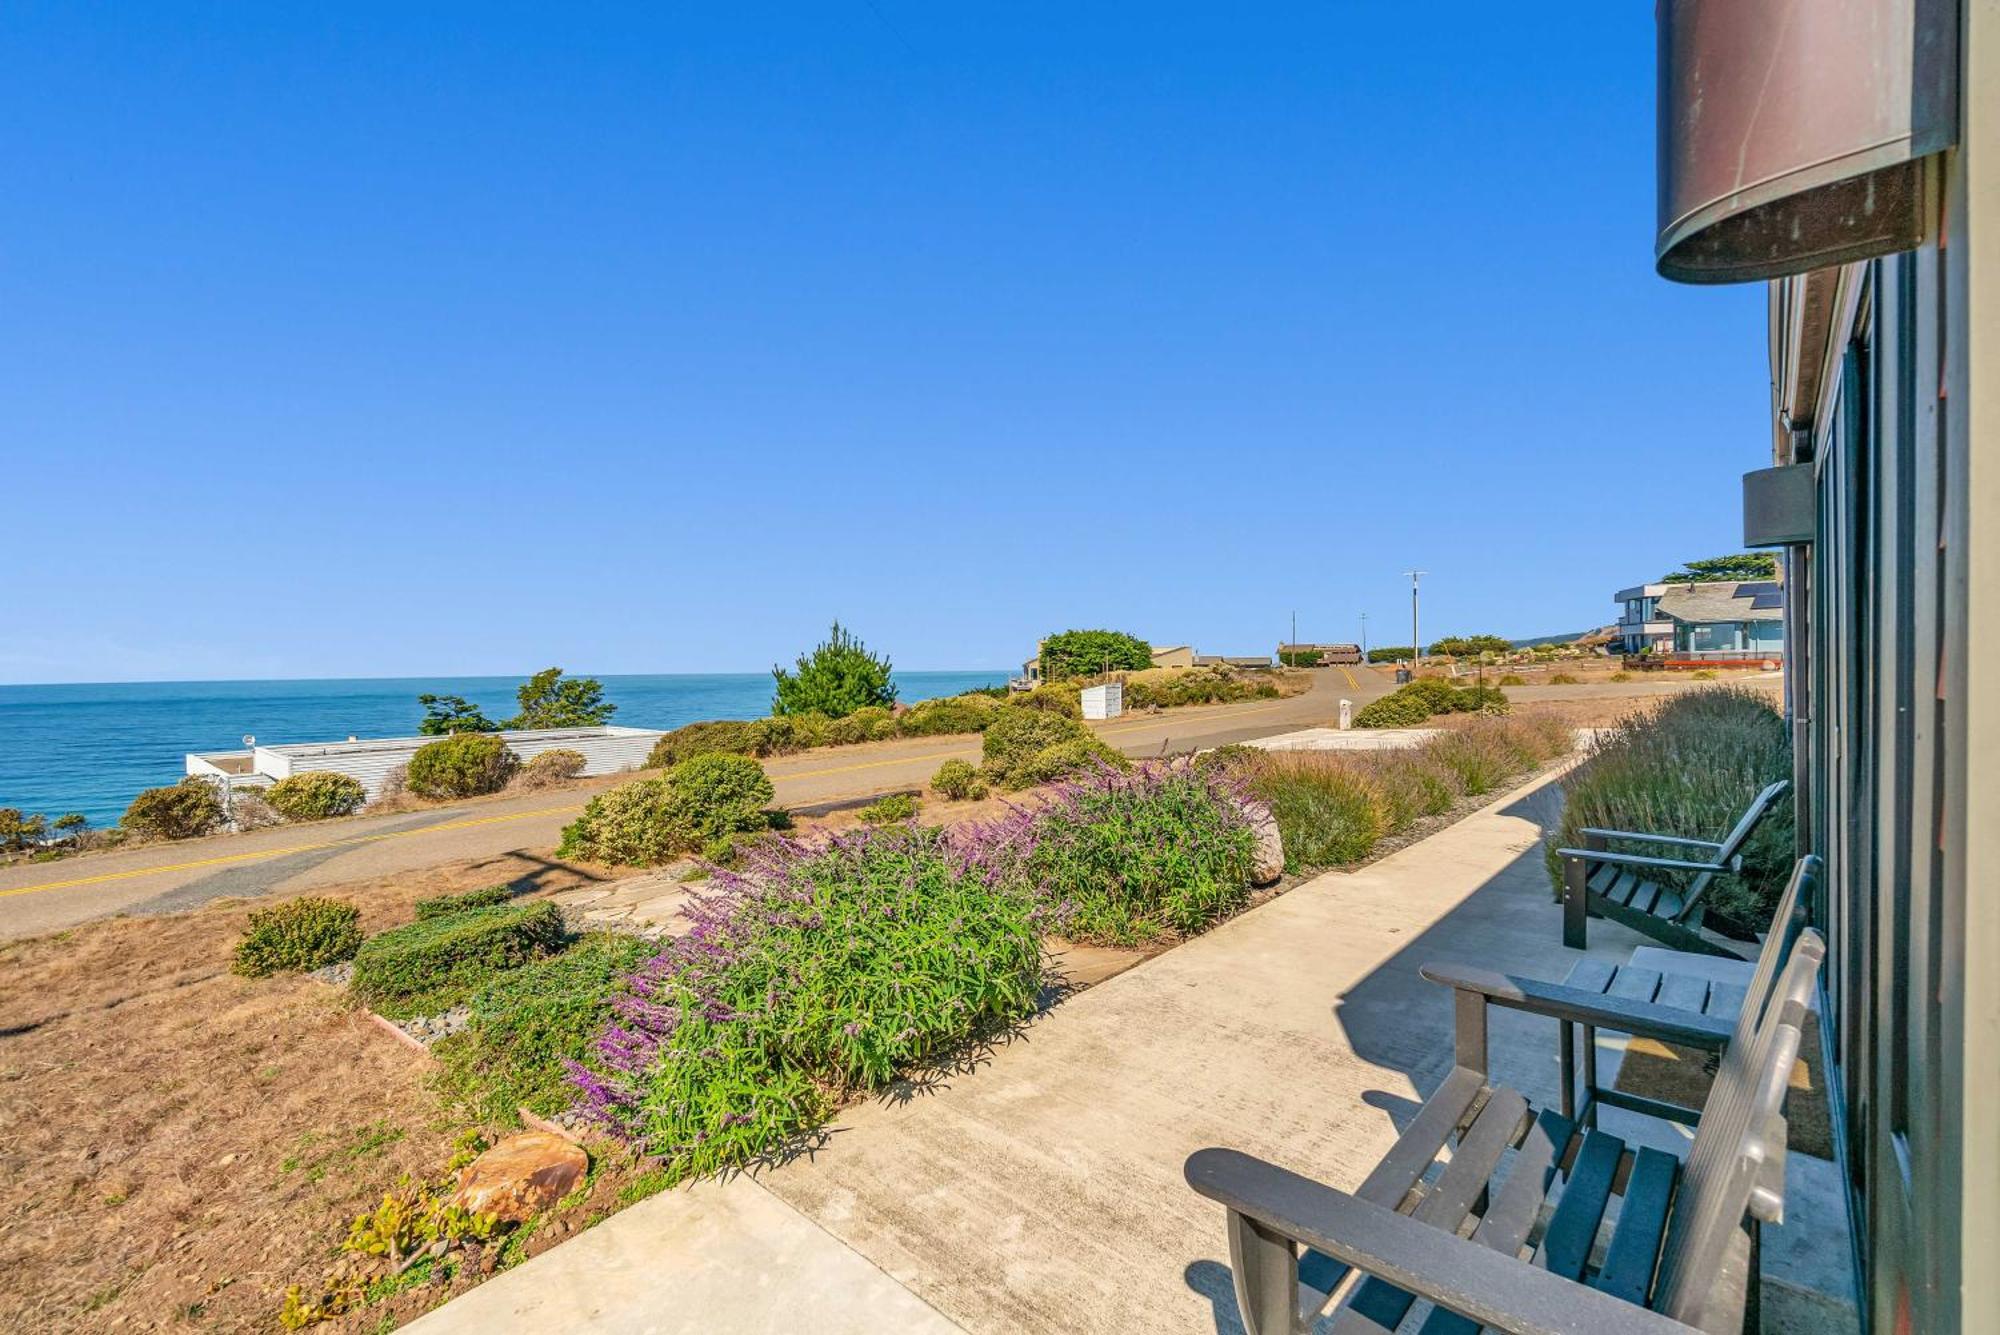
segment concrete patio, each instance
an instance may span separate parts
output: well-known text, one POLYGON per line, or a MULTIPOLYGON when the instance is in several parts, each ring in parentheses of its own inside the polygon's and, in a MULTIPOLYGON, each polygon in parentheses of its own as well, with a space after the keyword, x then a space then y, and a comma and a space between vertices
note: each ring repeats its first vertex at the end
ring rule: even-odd
MULTIPOLYGON (((970 1070, 848 1110, 819 1152, 760 1175, 658 1197, 471 1293, 412 1327, 430 1335, 462 1330, 741 1331, 869 1328, 989 1331, 1238 1331, 1220 1212, 1183 1185, 1181 1163, 1197 1147, 1232 1145, 1344 1188, 1358 1184, 1451 1063, 1449 996, 1416 976, 1422 962, 1450 959, 1559 979, 1578 955, 1564 949, 1539 850, 1542 827, 1558 812, 1558 793, 1545 780, 1361 871, 1323 875, 1195 940, 1070 999, 970 1070)), ((1837 1295, 1846 1250, 1832 1165, 1794 1155, 1792 1226, 1766 1230, 1767 1329, 1841 1329, 1837 1295)), ((1558 1084, 1552 1021, 1497 1011, 1492 1028, 1496 1075, 1550 1101, 1558 1084)), ((1609 923, 1593 925, 1591 954, 1622 961, 1643 939, 1609 923)), ((1671 1145, 1676 1131, 1606 1109, 1606 1128, 1671 1145)))

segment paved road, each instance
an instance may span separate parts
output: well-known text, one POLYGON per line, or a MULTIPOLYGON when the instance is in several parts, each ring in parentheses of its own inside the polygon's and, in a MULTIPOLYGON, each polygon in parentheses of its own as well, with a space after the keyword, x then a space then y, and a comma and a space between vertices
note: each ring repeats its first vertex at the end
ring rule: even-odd
MULTIPOLYGON (((40 934, 111 914, 175 912, 220 897, 306 890, 509 853, 547 854, 592 792, 623 780, 616 775, 575 790, 487 799, 414 813, 361 817, 314 826, 285 827, 0 871, 0 941, 40 934)), ((1360 705, 1391 690, 1388 676, 1364 669, 1319 669, 1311 692, 1290 699, 1178 710, 1094 725, 1104 738, 1135 757, 1218 745, 1332 722, 1342 696, 1360 705)), ((947 758, 979 759, 978 738, 937 738, 878 743, 827 750, 765 761, 781 806, 801 807, 920 787, 947 758)))

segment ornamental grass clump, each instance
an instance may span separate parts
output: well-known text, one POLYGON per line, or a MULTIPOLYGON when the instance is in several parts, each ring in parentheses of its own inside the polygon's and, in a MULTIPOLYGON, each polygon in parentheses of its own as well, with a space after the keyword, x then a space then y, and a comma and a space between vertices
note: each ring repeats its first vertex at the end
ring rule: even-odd
MULTIPOLYGON (((1637 831, 1708 840, 1722 840, 1763 787, 1792 775, 1792 755, 1783 718, 1764 695, 1743 687, 1719 687, 1673 696, 1655 712, 1600 731, 1584 763, 1564 779, 1565 806, 1562 821, 1546 846, 1550 877, 1559 894, 1562 870, 1555 848, 1581 845, 1583 827, 1637 831)), ((1789 791, 1764 819, 1743 850, 1742 874, 1717 877, 1707 892, 1708 913, 1760 931, 1768 922, 1793 860, 1794 810, 1789 791)), ((1638 851, 1677 856, 1671 849, 1638 847, 1638 851)), ((1685 879, 1670 873, 1664 878, 1678 885, 1685 879)))
POLYGON ((615 1016, 588 1059, 568 1066, 586 1115, 662 1163, 674 1181, 742 1164, 776 1153, 819 1122, 848 1090, 876 1090, 915 1066, 949 1055, 970 1041, 1025 1019, 1036 1007, 1044 971, 1031 901, 956 849, 944 831, 903 826, 863 831, 813 846, 784 840, 750 851, 743 871, 717 873, 714 890, 689 904, 692 927, 626 978, 612 1007, 615 1016))
POLYGON ((1153 762, 1127 773, 1102 765, 1054 787, 1044 802, 967 836, 980 864, 1034 896, 1050 929, 1074 941, 1127 945, 1199 932, 1241 907, 1248 899, 1257 846, 1248 799, 1237 780, 1222 768, 1153 762))
POLYGON ((1339 865, 1362 860, 1393 827, 1393 805, 1370 775, 1370 767, 1349 756, 1331 752, 1275 752, 1253 764, 1250 790, 1269 806, 1281 830, 1287 870, 1296 872, 1314 867, 1339 865))

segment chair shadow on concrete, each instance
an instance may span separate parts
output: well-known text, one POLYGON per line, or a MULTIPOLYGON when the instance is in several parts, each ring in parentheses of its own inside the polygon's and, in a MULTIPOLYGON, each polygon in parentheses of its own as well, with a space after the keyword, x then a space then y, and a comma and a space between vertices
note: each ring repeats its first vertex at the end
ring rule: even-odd
MULTIPOLYGON (((1561 946, 1561 909, 1553 898, 1543 853, 1544 837, 1554 828, 1561 812, 1561 793, 1554 785, 1544 785, 1498 808, 1499 814, 1531 821, 1542 834, 1510 857, 1508 862, 1435 920, 1419 929, 1390 957, 1343 993, 1331 1012, 1354 1053, 1371 1065, 1405 1074, 1421 1100, 1435 1090, 1453 1066, 1453 1006, 1450 992, 1421 978, 1417 970, 1426 963, 1453 961, 1559 981, 1578 954, 1561 946)), ((1554 1022, 1507 1011, 1490 1016, 1494 1065, 1507 1081, 1534 1097, 1552 1099, 1558 1087, 1554 1022)), ((1211 1303, 1217 1335, 1243 1335, 1230 1268, 1224 1261, 1205 1259, 1188 1264, 1183 1275, 1188 1288, 1211 1303)), ((1402 1133, 1422 1105, 1404 1093, 1378 1089, 1364 1092, 1362 1102, 1402 1133)), ((1626 932, 1602 932, 1604 949, 1626 944, 1626 932)), ((1356 1118, 1355 1109, 1329 1109, 1329 1117, 1356 1118)), ((1215 1246, 1223 1250, 1222 1219, 1217 1213, 1215 1246)))

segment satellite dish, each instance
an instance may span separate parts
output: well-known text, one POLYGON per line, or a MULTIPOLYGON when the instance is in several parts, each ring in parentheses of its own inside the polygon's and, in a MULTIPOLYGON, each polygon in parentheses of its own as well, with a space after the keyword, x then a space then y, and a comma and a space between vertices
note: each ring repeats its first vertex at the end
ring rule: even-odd
POLYGON ((253 734, 244 734, 242 738, 242 743, 247 747, 254 747, 256 744, 256 740, 253 734))

